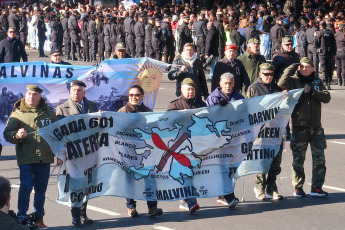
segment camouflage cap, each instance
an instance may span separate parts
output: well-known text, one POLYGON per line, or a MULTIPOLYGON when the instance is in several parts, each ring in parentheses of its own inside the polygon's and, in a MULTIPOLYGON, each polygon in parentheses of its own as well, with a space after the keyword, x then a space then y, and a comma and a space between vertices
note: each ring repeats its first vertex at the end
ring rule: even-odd
POLYGON ((248 44, 260 44, 260 40, 253 38, 252 38, 248 40, 248 44))
POLYGON ((260 71, 265 70, 269 70, 274 71, 275 69, 275 67, 269 63, 264 63, 259 66, 260 70, 260 71))
POLYGON ((194 81, 190 78, 186 78, 182 81, 181 85, 186 85, 193 86, 194 88, 198 88, 197 87, 194 81))
POLYGON ((290 39, 292 38, 287 37, 283 37, 282 40, 282 44, 286 44, 294 42, 290 39))
POLYGON ((313 68, 314 66, 314 65, 312 61, 308 58, 307 57, 303 57, 300 61, 301 65, 302 63, 306 63, 312 66, 313 68))
POLYGON ((86 87, 86 85, 83 81, 77 80, 73 80, 70 84, 71 87, 75 86, 79 86, 86 87))
POLYGON ((26 86, 26 91, 34 91, 40 93, 44 92, 43 91, 41 88, 36 85, 30 84, 26 86))
POLYGON ((126 50, 126 48, 124 44, 125 43, 120 42, 116 44, 115 49, 117 51, 122 50, 126 50))

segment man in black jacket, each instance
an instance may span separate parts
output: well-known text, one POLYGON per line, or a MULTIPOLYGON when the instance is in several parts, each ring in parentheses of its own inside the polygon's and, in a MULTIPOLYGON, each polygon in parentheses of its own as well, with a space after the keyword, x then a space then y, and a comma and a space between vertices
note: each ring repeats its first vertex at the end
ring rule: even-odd
POLYGON ((215 65, 215 62, 218 56, 219 42, 219 36, 220 36, 219 32, 215 26, 214 27, 214 22, 210 21, 207 25, 208 32, 206 36, 206 40, 205 44, 206 46, 205 53, 205 57, 206 59, 212 55, 213 57, 211 62, 210 63, 210 72, 209 77, 210 81, 212 79, 215 65))
POLYGON ((171 18, 170 20, 170 16, 164 16, 164 24, 162 24, 162 32, 164 36, 165 40, 163 46, 163 55, 164 53, 163 61, 170 64, 173 62, 175 55, 175 42, 172 29, 170 24, 171 18))
POLYGON ((214 70, 214 72, 212 80, 211 91, 214 91, 219 85, 220 80, 220 76, 224 73, 228 72, 232 73, 235 77, 235 82, 234 89, 239 92, 242 92, 242 88, 244 85, 246 90, 250 84, 250 81, 246 71, 241 61, 235 58, 237 54, 237 47, 233 45, 227 45, 225 48, 225 57, 222 59, 216 62, 214 70))
POLYGON ((7 33, 8 37, 4 39, 0 42, 0 63, 19 62, 21 57, 24 63, 28 61, 26 52, 23 44, 20 40, 16 38, 16 30, 14 27, 10 27, 7 33))
POLYGON ((184 16, 183 18, 183 22, 179 28, 179 35, 180 39, 179 46, 179 52, 181 53, 184 48, 184 45, 187 43, 192 43, 193 41, 190 30, 189 25, 189 18, 188 16, 184 16))
POLYGON ((204 71, 203 68, 202 63, 197 57, 193 43, 186 43, 183 48, 183 51, 181 56, 173 61, 172 68, 167 77, 171 80, 176 80, 176 95, 178 98, 181 94, 181 82, 186 78, 190 78, 196 83, 197 89, 196 96, 199 97, 203 96, 205 100, 209 95, 204 71))

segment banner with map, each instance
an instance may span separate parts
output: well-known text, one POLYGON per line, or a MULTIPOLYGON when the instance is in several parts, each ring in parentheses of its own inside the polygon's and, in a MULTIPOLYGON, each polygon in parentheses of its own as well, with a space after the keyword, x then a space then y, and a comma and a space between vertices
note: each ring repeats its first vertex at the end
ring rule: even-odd
MULTIPOLYGON (((66 101, 69 97, 70 82, 74 80, 82 80, 86 85, 86 95, 87 99, 96 102, 99 110, 106 111, 116 111, 127 103, 127 90, 134 84, 141 85, 145 92, 144 104, 153 109, 163 73, 168 65, 163 62, 148 58, 142 58, 134 59, 130 58, 128 59, 109 59, 104 61, 97 66, 85 66, 63 65, 52 64, 45 62, 33 62, 5 63, 0 65, 0 133, 2 134, 15 102, 24 96, 26 91, 26 85, 31 84, 35 84, 43 89, 42 95, 53 109, 58 105, 66 101)), ((2 144, 6 143, 1 134, 0 139, 2 144)))
POLYGON ((272 160, 275 156, 281 143, 292 111, 302 93, 302 89, 279 93, 231 102, 223 107, 219 105, 190 110, 146 113, 126 113, 104 112, 81 115, 70 116, 41 129, 36 132, 47 141, 56 156, 64 161, 58 176, 58 202, 69 202, 72 207, 78 207, 86 200, 100 196, 109 195, 145 200, 170 201, 194 197, 199 198, 213 197, 233 192, 237 176, 237 169, 244 159, 252 161, 265 158, 272 160), (248 158, 249 154, 254 154, 253 146, 259 149, 252 158, 248 158))

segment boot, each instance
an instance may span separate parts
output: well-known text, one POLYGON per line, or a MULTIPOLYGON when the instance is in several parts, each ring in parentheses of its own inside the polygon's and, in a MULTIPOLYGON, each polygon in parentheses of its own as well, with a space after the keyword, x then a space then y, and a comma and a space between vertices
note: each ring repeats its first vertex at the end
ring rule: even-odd
POLYGON ((87 56, 86 61, 89 62, 91 61, 89 56, 87 56))
POLYGON ((78 60, 81 61, 84 59, 82 57, 80 53, 79 56, 78 60))
POLYGON ((327 90, 331 90, 330 83, 330 81, 328 81, 327 84, 327 90))
POLYGON ((83 62, 86 62, 86 56, 83 57, 83 62))
POLYGON ((74 61, 77 61, 78 60, 74 54, 72 57, 73 62, 74 61))

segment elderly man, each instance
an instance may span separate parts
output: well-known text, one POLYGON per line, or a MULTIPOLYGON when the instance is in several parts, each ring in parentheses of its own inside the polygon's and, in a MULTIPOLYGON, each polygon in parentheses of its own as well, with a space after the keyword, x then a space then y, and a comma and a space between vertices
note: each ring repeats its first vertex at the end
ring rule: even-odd
POLYGON ((0 221, 2 229, 9 229, 22 230, 26 230, 30 229, 16 222, 14 218, 7 213, 9 213, 11 196, 10 194, 11 192, 11 186, 9 180, 1 176, 0 177, 0 221))
MULTIPOLYGON (((152 112, 152 110, 144 105, 143 102, 144 94, 144 90, 138 85, 134 85, 129 88, 128 93, 128 100, 127 104, 118 110, 118 112, 127 113, 148 112, 152 112)), ((157 201, 147 201, 148 211, 149 216, 156 216, 161 215, 163 214, 163 210, 161 208, 157 208, 157 201)), ((133 217, 137 217, 138 213, 136 209, 136 201, 133 199, 127 199, 128 216, 133 217)))
MULTIPOLYGON (((257 199, 261 200, 270 199, 276 199, 280 200, 284 197, 278 193, 276 182, 276 177, 280 174, 281 170, 282 150, 283 145, 281 145, 279 151, 272 162, 269 170, 268 175, 259 173, 256 177, 254 191, 257 199)), ((274 66, 268 63, 260 64, 259 78, 248 88, 247 94, 247 98, 275 93, 282 90, 273 82, 274 76, 274 66)))
MULTIPOLYGON (((192 79, 188 78, 185 78, 181 84, 181 97, 170 102, 170 103, 167 110, 169 111, 174 110, 179 110, 192 109, 204 107, 206 106, 206 103, 200 98, 196 97, 196 85, 192 79)), ((197 202, 196 198, 188 198, 190 199, 181 200, 180 206, 179 207, 180 209, 189 211, 190 214, 194 213, 201 208, 197 202)))
POLYGON ((321 103, 328 103, 331 98, 330 94, 321 80, 315 75, 313 62, 306 57, 301 59, 300 64, 294 64, 288 67, 279 81, 278 86, 285 90, 290 90, 300 88, 304 88, 304 92, 301 97, 292 114, 292 138, 290 144, 293 156, 292 171, 292 181, 295 191, 294 195, 298 197, 305 197, 306 195, 302 188, 305 181, 304 164, 306 151, 309 143, 310 143, 313 161, 312 174, 311 196, 322 197, 326 196, 329 194, 321 189, 324 183, 326 171, 324 149, 326 149, 326 141, 323 129, 321 123, 321 103))
MULTIPOLYGON (((217 87, 209 96, 206 101, 207 106, 210 106, 220 104, 221 106, 225 106, 228 102, 229 101, 233 101, 243 99, 245 98, 235 89, 234 90, 235 82, 235 76, 231 73, 225 73, 220 76, 219 86, 221 87, 217 87)), ((220 196, 217 201, 218 205, 219 204, 227 205, 230 209, 231 208, 235 207, 239 202, 239 200, 233 193, 222 196, 220 196)))
POLYGON ((213 75, 211 89, 213 91, 219 86, 220 76, 224 73, 229 72, 233 74, 235 78, 235 82, 234 89, 240 92, 242 91, 243 85, 245 90, 247 90, 248 86, 250 85, 250 81, 246 71, 241 61, 237 59, 235 59, 237 54, 237 47, 233 45, 226 45, 224 51, 225 57, 222 59, 216 62, 213 75))
POLYGON ((16 38, 17 32, 16 33, 16 28, 12 27, 10 27, 7 32, 7 38, 3 39, 0 43, 0 63, 19 62, 22 57, 23 62, 27 62, 28 61, 27 56, 24 45, 20 40, 16 38))
POLYGON ((260 40, 253 38, 248 40, 247 50, 241 55, 238 58, 243 64, 250 80, 250 84, 254 83, 258 77, 259 67, 261 64, 266 63, 265 57, 264 56, 260 54, 260 40))
POLYGON ((50 52, 50 59, 53 64, 70 65, 72 65, 68 62, 66 62, 62 60, 62 53, 61 49, 55 48, 57 47, 52 47, 52 50, 50 52))
POLYGON ((193 43, 186 43, 183 48, 182 56, 174 60, 172 65, 173 67, 169 73, 167 77, 171 80, 176 80, 176 95, 178 98, 181 94, 181 82, 186 78, 191 78, 194 82, 196 84, 197 88, 196 96, 199 97, 203 96, 206 99, 208 95, 208 90, 206 82, 205 74, 203 68, 202 63, 197 57, 194 47, 193 43))
POLYGON ((117 59, 130 58, 132 57, 128 54, 127 53, 126 48, 124 44, 125 43, 119 42, 121 43, 117 43, 115 47, 115 53, 111 59, 117 59))
MULTIPOLYGON (((57 106, 56 111, 56 115, 58 119, 61 119, 68 116, 79 114, 83 114, 90 113, 98 111, 96 103, 88 100, 85 96, 86 90, 85 91, 86 86, 84 82, 77 80, 75 80, 70 83, 70 96, 66 102, 57 106)), ((72 219, 72 224, 78 227, 81 226, 81 220, 85 224, 92 224, 93 220, 88 218, 86 214, 87 202, 86 202, 79 208, 75 207, 71 209, 72 219)))
POLYGON ((46 100, 41 97, 43 90, 36 85, 27 85, 25 97, 17 101, 14 105, 14 109, 10 116, 4 132, 4 137, 6 141, 16 145, 16 150, 17 162, 19 166, 20 178, 20 185, 18 197, 18 221, 21 222, 25 220, 29 206, 30 196, 33 187, 35 192, 34 197, 34 210, 38 213, 39 217, 36 225, 41 229, 48 229, 43 220, 44 212, 45 195, 48 183, 50 170, 50 164, 54 162, 54 156, 48 144, 34 132, 39 129, 52 123, 57 120, 55 113, 52 108, 48 107, 46 100))

